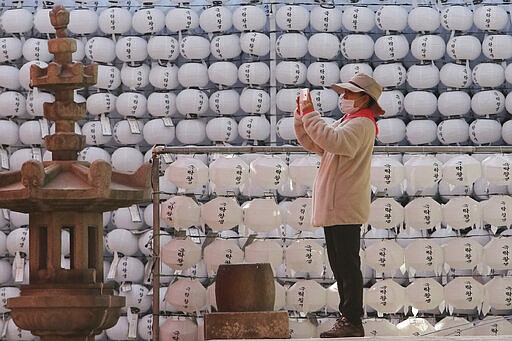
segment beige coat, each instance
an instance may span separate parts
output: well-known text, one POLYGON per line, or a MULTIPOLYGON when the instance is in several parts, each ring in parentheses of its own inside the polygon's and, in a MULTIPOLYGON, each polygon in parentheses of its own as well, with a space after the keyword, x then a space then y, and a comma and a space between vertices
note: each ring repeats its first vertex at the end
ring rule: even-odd
POLYGON ((301 145, 306 149, 321 156, 321 164, 313 187, 313 215, 312 222, 314 226, 325 226, 345 224, 362 224, 367 222, 370 209, 370 170, 375 134, 375 125, 370 119, 363 117, 357 117, 342 122, 338 120, 332 125, 326 124, 317 111, 303 116, 295 114, 294 127, 297 138, 301 145))

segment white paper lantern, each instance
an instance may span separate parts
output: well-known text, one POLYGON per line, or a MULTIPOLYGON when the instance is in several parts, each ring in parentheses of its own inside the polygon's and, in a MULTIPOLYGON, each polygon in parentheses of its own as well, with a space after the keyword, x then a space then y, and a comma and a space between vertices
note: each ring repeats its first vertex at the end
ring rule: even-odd
POLYGON ((180 341, 192 341, 197 339, 198 327, 196 323, 189 318, 167 318, 161 326, 160 330, 160 334, 163 339, 168 339, 173 337, 180 341))
POLYGON ((240 106, 243 111, 247 113, 258 114, 262 114, 267 113, 270 109, 270 97, 269 93, 264 90, 258 89, 244 88, 240 95, 240 106))
POLYGON ((308 44, 308 48, 309 54, 313 57, 320 59, 329 60, 335 59, 339 52, 339 47, 340 41, 336 35, 329 33, 314 33, 309 39, 308 44))
POLYGON ((405 68, 402 63, 396 62, 398 63, 388 63, 380 64, 374 69, 373 73, 373 77, 383 88, 392 87, 397 87, 403 85, 405 82, 407 73, 405 68))
POLYGON ((26 90, 31 90, 30 71, 32 65, 35 65, 42 69, 47 68, 48 64, 42 61, 34 61, 30 61, 24 64, 20 68, 18 73, 17 67, 6 66, 8 65, 3 65, 0 69, 3 72, 1 73, 6 75, 5 84, 0 83, 4 87, 13 90, 17 90, 20 86, 26 90), (14 76, 17 72, 19 80, 18 83, 14 78, 14 76))
POLYGON ((441 11, 441 24, 444 28, 448 30, 459 31, 468 31, 472 27, 473 23, 473 13, 471 9, 464 5, 453 4, 455 5, 445 6, 441 11))
MULTIPOLYGON (((116 109, 117 96, 113 94, 106 92, 98 92, 100 93, 95 93, 87 97, 86 104, 86 109, 90 115, 99 116, 102 114, 111 113, 116 109)), ((126 94, 124 98, 126 99, 126 94)))
POLYGON ((207 65, 202 63, 186 63, 181 65, 178 71, 178 80, 180 84, 184 87, 197 87, 201 88, 206 86, 208 83, 208 74, 207 65))
POLYGON ((437 126, 435 122, 431 120, 426 119, 422 120, 413 120, 409 122, 406 126, 406 138, 411 145, 417 145, 428 144, 432 143, 436 140, 437 136, 437 126))
POLYGON ((342 10, 334 6, 331 7, 327 6, 314 6, 310 12, 310 26, 315 30, 321 32, 337 32, 341 30, 342 24, 342 10))
POLYGON ((494 5, 484 5, 476 8, 474 12, 473 19, 475 26, 479 29, 485 31, 501 31, 506 27, 509 22, 509 16, 507 12, 503 7, 494 5))
POLYGON ((437 128, 437 136, 440 142, 445 145, 452 144, 456 144, 465 143, 469 138, 469 125, 464 119, 461 118, 457 119, 452 119, 444 120, 440 122, 437 128))
POLYGON ((174 140, 175 136, 175 126, 171 126, 162 119, 154 119, 146 122, 142 130, 143 136, 145 141, 150 145, 157 145, 155 144, 163 145, 170 144, 174 140))
POLYGON ((144 60, 148 57, 147 50, 147 44, 146 40, 141 37, 133 36, 125 36, 118 39, 115 46, 116 55, 119 60, 123 62, 139 62, 144 60))
POLYGON ((419 32, 431 32, 435 31, 439 28, 441 21, 440 14, 437 8, 426 6, 419 6, 413 8, 408 15, 408 24, 410 28, 414 31, 419 32))
POLYGON ((493 238, 484 246, 482 258, 483 264, 487 266, 491 269, 495 271, 501 271, 503 270, 508 271, 511 267, 510 250, 512 250, 512 238, 504 236, 497 238, 493 238))
POLYGON ((98 65, 98 70, 97 83, 93 87, 100 89, 109 90, 113 90, 118 88, 121 84, 121 70, 115 66, 105 65, 98 65))
POLYGON ((444 286, 444 295, 449 311, 464 310, 469 311, 467 310, 473 311, 481 306, 483 301, 484 289, 483 285, 470 277, 457 277, 444 286))
POLYGON ((315 155, 308 155, 306 156, 298 157, 293 160, 289 165, 289 175, 292 180, 297 183, 305 186, 312 187, 320 166, 320 157, 315 155))
POLYGON ((161 218, 169 227, 173 227, 179 229, 184 229, 194 225, 198 225, 200 221, 200 209, 196 202, 190 197, 177 195, 172 197, 161 204, 161 218))
MULTIPOLYGON (((393 323, 389 322, 389 320, 384 318, 374 318, 370 319, 364 319, 362 322, 365 333, 365 335, 386 336, 394 336, 398 335, 398 331, 396 327, 393 323)), ((388 7, 387 5, 383 7, 388 7)))
POLYGON ((437 86, 440 80, 440 73, 438 68, 433 64, 423 64, 419 65, 411 65, 407 71, 407 83, 412 87, 418 89, 424 89, 433 88, 437 86))
POLYGON ((297 106, 296 99, 300 92, 300 88, 282 88, 277 92, 276 99, 276 104, 278 109, 285 112, 290 112, 290 113, 294 112, 297 106))
POLYGON ((170 181, 178 186, 178 187, 186 189, 193 189, 205 185, 208 181, 208 167, 199 159, 191 157, 181 157, 176 159, 165 171, 165 175, 170 181))
POLYGON ((210 52, 212 56, 219 60, 228 60, 233 59, 238 57, 242 53, 240 42, 240 37, 236 34, 224 34, 216 36, 211 39, 210 48, 210 52))
POLYGON ((442 218, 442 208, 440 204, 430 197, 420 197, 412 200, 405 206, 404 210, 405 224, 409 227, 420 230, 431 229, 441 224, 442 218))
POLYGON ((276 13, 276 23, 279 28, 286 31, 302 31, 306 28, 309 23, 309 11, 304 6, 290 4, 279 7, 276 13))
POLYGON ((282 264, 283 258, 283 250, 280 244, 275 241, 269 240, 260 240, 256 239, 251 243, 244 248, 245 262, 250 263, 270 263, 274 271, 282 264))
POLYGON ((34 145, 41 145, 44 143, 43 136, 49 135, 49 131, 43 132, 40 122, 34 120, 30 120, 23 123, 19 126, 19 138, 22 143, 29 146, 34 145))
POLYGON ((246 227, 256 232, 267 232, 279 227, 282 222, 282 216, 279 207, 273 198, 255 198, 243 204, 242 207, 244 216, 243 220, 246 227))
POLYGON ((138 33, 143 34, 153 34, 158 32, 162 30, 165 26, 165 14, 160 9, 156 8, 141 8, 134 12, 132 19, 132 26, 134 30, 138 33))
POLYGON ((307 37, 304 34, 296 32, 287 32, 279 36, 276 41, 276 52, 278 56, 284 59, 299 59, 305 56, 308 51, 307 49, 308 41, 307 37))
POLYGON ((239 103, 239 95, 237 91, 233 89, 228 89, 226 90, 220 90, 213 93, 212 94, 209 99, 209 106, 212 111, 219 115, 232 115, 236 113, 240 108, 239 103))
POLYGON ((281 139, 286 140, 295 140, 297 139, 294 128, 293 123, 294 125, 294 118, 292 117, 283 117, 277 122, 276 129, 277 134, 281 139))
MULTIPOLYGON (((443 319, 436 323, 434 327, 436 331, 435 336, 461 336, 464 329, 472 328, 472 324, 466 319, 461 317, 451 316, 447 316, 443 318, 443 319)), ((451 6, 454 7, 463 7, 461 6, 451 6)))
POLYGON ((223 197, 219 196, 209 201, 201 206, 201 217, 208 226, 215 231, 224 231, 235 227, 242 222, 242 209, 236 201, 235 199, 228 197, 223 197))
MULTIPOLYGON (((479 320, 474 320, 475 326, 466 331, 467 330, 463 331, 463 335, 470 335, 475 336, 480 335, 486 337, 496 337, 501 335, 505 338, 512 333, 512 324, 503 316, 499 316, 491 315, 479 320)), ((500 311, 504 314, 507 309, 505 309, 500 311)), ((484 307, 487 308, 486 303, 484 299, 484 307)), ((491 310, 494 311, 494 309, 491 310)))
POLYGON ((224 264, 238 264, 243 262, 243 258, 244 256, 243 252, 239 247, 236 242, 232 240, 216 238, 213 242, 206 246, 204 250, 204 260, 206 264, 209 276, 217 272, 219 265, 224 264))
POLYGON ((178 7, 172 9, 168 11, 166 15, 165 22, 167 29, 172 32, 177 32, 187 30, 192 30, 199 27, 199 16, 196 11, 190 8, 184 7, 178 7))
POLYGON ((381 240, 369 246, 365 249, 365 264, 373 269, 378 273, 382 273, 393 274, 404 264, 404 253, 403 249, 399 244, 392 240, 381 240))
POLYGON ((9 320, 3 322, 8 325, 5 327, 6 333, 6 338, 10 339, 11 340, 26 340, 28 341, 35 340, 35 336, 31 334, 31 332, 27 330, 24 330, 18 327, 15 323, 12 318, 7 319, 9 320))
POLYGON ((112 135, 117 143, 124 145, 136 145, 142 142, 144 138, 142 133, 144 126, 143 122, 140 120, 133 120, 131 123, 127 120, 121 120, 116 122, 114 126, 112 131, 112 135), (135 125, 136 129, 137 130, 133 130, 135 125))
POLYGON ((466 196, 461 196, 459 197, 455 197, 449 200, 443 207, 443 223, 448 226, 454 229, 462 229, 475 226, 479 226, 481 223, 482 215, 482 211, 479 203, 470 197, 466 196))
POLYGON ((34 14, 33 20, 34 24, 34 28, 40 33, 42 34, 46 34, 55 33, 55 29, 51 23, 50 21, 50 17, 49 13, 50 13, 52 9, 50 8, 38 8, 34 14))
POLYGON ((348 34, 341 40, 340 47, 341 54, 346 58, 350 60, 367 60, 371 58, 374 52, 374 42, 372 38, 367 34, 348 34))
POLYGON ((386 279, 384 280, 379 280, 368 289, 365 296, 366 304, 380 313, 396 313, 403 307, 406 302, 405 299, 405 289, 393 280, 391 279, 386 279))
POLYGON ((44 39, 34 38, 29 38, 24 42, 22 50, 23 57, 28 61, 39 60, 45 62, 50 62, 54 56, 48 51, 48 40, 44 39))
POLYGON ((128 230, 123 228, 117 228, 107 233, 105 240, 105 249, 111 253, 117 252, 127 256, 133 256, 138 250, 138 237, 128 230))
POLYGON ((410 317, 405 320, 397 324, 397 328, 400 336, 406 336, 427 335, 435 332, 435 330, 431 323, 425 318, 410 317))
POLYGON ((180 52, 178 41, 174 37, 168 36, 152 36, 147 43, 147 49, 149 57, 156 60, 168 60, 173 61, 179 57, 179 50, 180 52))
POLYGON ((442 179, 442 164, 436 157, 429 155, 416 155, 418 156, 413 156, 404 163, 405 169, 405 175, 408 188, 410 187, 413 192, 432 187, 442 179))
POLYGON ((162 262, 169 267, 176 270, 184 270, 189 268, 198 263, 201 259, 201 248, 189 238, 184 239, 173 239, 167 243, 163 246, 161 252, 162 262))
POLYGON ((120 171, 135 172, 143 163, 143 157, 142 153, 138 150, 134 148, 130 147, 120 147, 115 150, 112 154, 111 158, 112 168, 120 171))
POLYGON ((474 94, 471 100, 471 108, 475 115, 482 116, 486 116, 490 115, 499 114, 505 110, 505 98, 504 94, 500 91, 496 90, 483 90, 485 91, 480 91, 474 94))
POLYGON ((365 63, 347 63, 342 66, 340 70, 340 81, 342 82, 346 82, 350 80, 355 74, 360 73, 364 73, 370 76, 374 75, 373 74, 373 70, 371 66, 369 64, 365 63))
POLYGON ((446 51, 448 56, 454 60, 473 60, 477 59, 480 55, 482 50, 481 48, 482 46, 479 40, 475 36, 471 35, 466 35, 462 36, 455 36, 449 39, 446 45, 446 51))
MULTIPOLYGON (((440 306, 444 300, 444 291, 443 286, 433 279, 431 278, 417 278, 405 288, 405 295, 408 305, 419 311, 426 311, 434 309, 440 306)), ((429 327, 433 330, 427 330, 431 332, 435 329, 431 326, 429 327)))
POLYGON ((98 26, 101 31, 106 34, 122 34, 126 33, 131 29, 132 19, 132 15, 127 8, 119 7, 108 7, 102 11, 99 15, 98 20, 98 26))
POLYGON ((190 115, 196 115, 198 116, 204 114, 208 109, 208 102, 209 102, 207 94, 203 90, 195 89, 194 88, 181 90, 176 97, 176 107, 178 112, 182 115, 187 117, 190 115))
POLYGON ((286 293, 286 304, 294 310, 301 312, 311 312, 320 310, 326 303, 326 291, 320 284, 313 280, 299 280, 289 288, 286 293))
POLYGON ((384 144, 390 144, 397 143, 401 141, 405 138, 405 134, 406 126, 403 120, 399 118, 382 118, 377 121, 378 132, 377 137, 378 141, 384 144))
POLYGON ((296 230, 299 231, 312 231, 316 230, 316 227, 313 227, 311 222, 312 214, 312 198, 297 198, 292 200, 291 204, 287 205, 285 218, 286 223, 296 230))
POLYGON ((443 164, 443 180, 454 186, 469 186, 473 184, 481 175, 481 166, 480 162, 470 155, 461 154, 452 157, 443 164))
POLYGON ((235 63, 224 61, 216 62, 211 64, 208 68, 208 76, 210 81, 221 86, 232 86, 237 82, 238 78, 238 69, 235 63))
POLYGON ((68 29, 73 33, 82 35, 95 33, 98 28, 98 14, 92 10, 85 8, 78 8, 70 11, 70 18, 68 26, 68 29))
POLYGON ((473 83, 483 88, 488 87, 494 88, 502 85, 505 81, 505 74, 503 66, 495 63, 479 63, 473 68, 472 73, 472 77, 473 83))
POLYGON ((244 5, 240 6, 237 6, 232 15, 232 23, 235 29, 242 32, 247 31, 261 31, 265 26, 267 21, 267 17, 263 9, 257 6, 253 5, 244 5))
POLYGON ((487 157, 481 161, 482 171, 482 175, 489 183, 499 185, 506 185, 510 184, 511 180, 510 175, 510 159, 504 155, 498 154, 494 154, 487 157))
POLYGON ((154 88, 159 89, 167 89, 165 90, 175 89, 179 86, 178 77, 178 71, 179 69, 176 65, 172 64, 161 65, 153 62, 148 77, 149 82, 154 88))
POLYGON ((238 133, 243 139, 250 140, 264 141, 269 137, 270 133, 270 123, 266 117, 262 116, 245 116, 239 121, 238 128, 238 133))
POLYGON ((226 156, 219 156, 218 158, 209 164, 209 171, 210 179, 214 184, 216 188, 233 190, 244 184, 248 177, 249 167, 240 157, 234 156, 230 157, 226 156))
POLYGON ((437 98, 432 92, 428 91, 411 91, 406 94, 404 98, 404 107, 408 114, 414 117, 429 117, 433 115, 437 110, 437 98))
POLYGON ((232 118, 228 117, 217 117, 217 118, 210 119, 206 125, 206 135, 210 141, 219 142, 231 142, 235 140, 238 136, 238 125, 236 121, 232 118))
POLYGON ((276 66, 276 80, 281 83, 287 85, 297 85, 302 84, 306 81, 306 77, 307 67, 304 63, 297 61, 280 61, 276 66))
POLYGON ((469 135, 471 140, 474 144, 479 145, 494 143, 500 140, 501 136, 501 131, 502 127, 499 121, 491 119, 476 119, 470 124, 469 129, 469 135))
POLYGON ((374 11, 370 8, 361 6, 348 6, 343 11, 341 20, 344 28, 351 32, 369 32, 374 28, 375 24, 375 15, 374 11))
MULTIPOLYGON (((115 106, 118 113, 125 117, 143 117, 147 112, 147 102, 146 98, 143 93, 131 92, 124 92, 120 94, 115 102, 115 106)), ((112 100, 109 97, 108 100, 112 100)))
POLYGON ((373 155, 372 157, 370 173, 370 182, 371 186, 375 187, 376 191, 384 191, 391 187, 398 185, 402 183, 405 177, 404 172, 404 168, 401 162, 394 158, 390 156, 380 155, 373 155))
POLYGON ((43 117, 43 104, 46 102, 54 102, 55 98, 53 94, 41 91, 36 91, 34 92, 30 92, 27 96, 26 105, 27 113, 34 117, 43 117))
POLYGON ((397 227, 402 225, 404 221, 404 210, 402 206, 395 199, 391 198, 375 198, 371 203, 370 210, 370 214, 367 222, 372 228, 379 229, 385 229, 397 227))
POLYGON ((376 39, 374 46, 375 56, 381 60, 386 61, 393 61, 402 59, 408 54, 409 50, 409 44, 406 37, 400 33, 395 35, 388 35, 382 36, 376 39))
POLYGON ((128 282, 137 283, 142 282, 144 275, 144 265, 141 260, 137 258, 129 256, 125 256, 120 259, 116 269, 115 276, 114 280, 118 283, 128 282))
POLYGON ((202 30, 208 33, 223 32, 228 31, 232 26, 232 14, 228 7, 224 6, 213 6, 202 11, 199 17, 199 24, 202 30))
POLYGON ((450 88, 465 88, 469 87, 472 83, 471 70, 469 65, 465 65, 452 63, 445 63, 440 70, 440 81, 446 86, 450 88))
POLYGON ((120 77, 123 84, 131 90, 136 90, 141 89, 145 87, 149 84, 149 80, 150 66, 146 64, 142 64, 137 66, 131 66, 130 64, 124 63, 121 68, 120 77))
POLYGON ((444 264, 444 253, 442 247, 432 240, 424 238, 413 239, 404 249, 404 263, 410 277, 414 277, 417 272, 429 272, 438 275, 442 272, 444 264))
POLYGON ((10 8, 3 12, 1 18, 0 23, 1 29, 7 33, 23 33, 27 32, 31 30, 34 24, 32 12, 24 8, 10 8))
POLYGON ((449 242, 443 247, 444 251, 445 262, 453 269, 460 270, 472 270, 481 263, 483 252, 483 247, 477 242, 469 238, 464 239, 462 238, 458 238, 449 242))
POLYGON ((188 278, 181 278, 169 285, 165 296, 166 302, 180 311, 192 313, 201 310, 206 304, 206 290, 202 284, 196 278, 196 280, 188 278))
POLYGON ((261 156, 254 160, 250 164, 250 169, 251 175, 255 181, 257 185, 263 188, 268 189, 275 189, 281 185, 288 177, 288 166, 281 158, 272 156, 261 156))
POLYGON ((260 32, 245 32, 240 34, 240 47, 243 52, 252 55, 261 57, 267 55, 270 50, 270 39, 268 35, 264 33, 260 32))
POLYGON ((336 62, 313 62, 308 66, 307 73, 307 79, 311 85, 320 87, 321 86, 325 87, 335 83, 338 83, 339 79, 339 69, 336 62))
POLYGON ((384 5, 379 7, 375 13, 375 22, 378 28, 384 31, 395 31, 400 32, 404 30, 407 26, 408 17, 408 13, 407 9, 402 6, 390 4, 391 5, 384 5))
POLYGON ((437 102, 437 106, 439 111, 443 116, 450 117, 458 117, 465 116, 470 111, 471 107, 471 98, 469 94, 464 91, 447 91, 441 93, 438 98, 437 102))
POLYGON ((249 62, 241 64, 238 70, 238 77, 240 81, 244 84, 251 85, 262 85, 268 82, 270 78, 270 71, 269 67, 266 63, 262 62, 249 62))
POLYGON ((509 226, 512 221, 512 201, 510 197, 506 195, 492 195, 489 199, 481 201, 480 204, 482 209, 483 217, 483 222, 492 226, 509 226))
POLYGON ((206 137, 206 125, 203 120, 197 119, 187 119, 179 121, 176 127, 176 137, 182 144, 187 145, 192 145, 201 143, 206 137))
POLYGON ((2 131, 2 135, 0 137, 0 144, 8 146, 12 145, 16 145, 18 143, 19 133, 19 129, 18 125, 14 122, 10 120, 0 120, 0 131, 2 131))

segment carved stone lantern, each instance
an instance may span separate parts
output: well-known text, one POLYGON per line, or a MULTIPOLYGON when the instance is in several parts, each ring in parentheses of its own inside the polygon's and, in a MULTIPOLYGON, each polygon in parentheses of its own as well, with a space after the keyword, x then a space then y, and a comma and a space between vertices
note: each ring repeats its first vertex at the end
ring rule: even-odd
POLYGON ((92 85, 97 80, 97 64, 85 66, 78 62, 72 62, 71 54, 76 50, 75 40, 66 37, 70 14, 60 5, 56 5, 50 13, 51 24, 56 28, 56 38, 48 41, 49 51, 54 54, 54 60, 45 69, 32 65, 30 72, 32 86, 52 91, 55 97, 55 103, 44 103, 44 117, 55 122, 55 134, 44 137, 46 148, 52 152, 52 161, 42 162, 31 160, 24 163, 20 171, 0 173, 0 207, 29 214, 29 250, 30 284, 21 286, 21 296, 8 299, 8 307, 17 326, 39 336, 42 341, 55 341, 94 340, 94 335, 114 325, 119 317, 124 298, 113 295, 113 287, 103 283, 103 212, 149 201, 151 192, 150 184, 151 168, 149 164, 144 164, 134 173, 114 171, 110 164, 100 159, 92 163, 77 161, 78 152, 85 147, 85 137, 74 133, 75 121, 85 119, 85 103, 74 103, 74 90, 92 85), (70 237, 70 269, 61 267, 61 230, 68 230, 70 237))

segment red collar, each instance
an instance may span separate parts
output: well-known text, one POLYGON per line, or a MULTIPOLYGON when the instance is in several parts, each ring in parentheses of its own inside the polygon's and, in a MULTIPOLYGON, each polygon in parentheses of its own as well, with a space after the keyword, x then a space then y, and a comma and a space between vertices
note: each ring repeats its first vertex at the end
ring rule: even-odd
POLYGON ((375 126, 375 132, 376 136, 378 133, 378 129, 374 115, 374 113, 371 109, 367 108, 358 111, 354 113, 346 115, 343 116, 342 122, 346 120, 351 119, 357 117, 364 117, 368 118, 372 120, 375 126))

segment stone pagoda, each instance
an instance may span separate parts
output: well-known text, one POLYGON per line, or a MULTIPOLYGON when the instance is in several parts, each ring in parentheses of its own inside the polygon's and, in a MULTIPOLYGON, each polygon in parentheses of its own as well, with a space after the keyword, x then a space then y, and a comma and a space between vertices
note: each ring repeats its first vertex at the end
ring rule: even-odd
POLYGON ((119 317, 125 298, 113 295, 113 287, 103 282, 103 212, 150 201, 151 191, 150 185, 151 171, 150 164, 144 164, 134 173, 114 171, 110 164, 102 160, 97 160, 92 163, 77 161, 78 152, 85 147, 85 137, 74 133, 75 122, 85 119, 85 103, 74 103, 74 90, 95 84, 97 77, 97 64, 85 66, 78 62, 72 62, 72 53, 77 50, 75 40, 67 37, 69 14, 62 5, 56 5, 50 13, 50 20, 56 31, 56 38, 48 41, 49 51, 54 54, 54 59, 45 69, 31 65, 30 76, 32 86, 53 92, 56 101, 52 103, 44 103, 44 117, 55 122, 55 134, 44 137, 46 148, 52 152, 52 161, 41 162, 34 160, 25 162, 20 171, 0 173, 0 207, 29 214, 29 285, 21 285, 21 293, 19 297, 9 299, 8 306, 16 325, 40 337, 42 341, 57 341, 94 340, 94 335, 114 325, 119 317), (61 230, 67 230, 70 235, 70 269, 61 267, 61 230))

